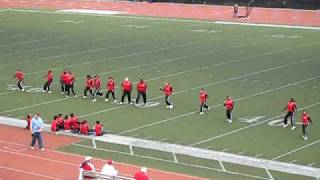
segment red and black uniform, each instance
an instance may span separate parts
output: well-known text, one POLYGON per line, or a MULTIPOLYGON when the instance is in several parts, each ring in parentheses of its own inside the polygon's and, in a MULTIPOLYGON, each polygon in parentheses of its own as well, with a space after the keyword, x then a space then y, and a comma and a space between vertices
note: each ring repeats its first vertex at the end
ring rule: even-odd
POLYGON ((80 127, 78 119, 76 116, 72 116, 70 117, 71 131, 74 133, 78 133, 80 131, 80 127))
POLYGON ((286 110, 287 108, 287 113, 284 118, 284 124, 286 127, 288 122, 287 121, 290 116, 290 118, 291 126, 294 127, 295 127, 295 112, 296 114, 297 106, 295 100, 291 99, 287 104, 286 110))
POLYGON ((32 117, 31 115, 27 115, 26 122, 27 120, 27 124, 26 129, 30 129, 30 124, 32 117))
POLYGON ((103 130, 103 126, 99 123, 100 124, 96 124, 94 128, 95 134, 96 136, 100 136, 104 134, 103 130))
POLYGON ((123 92, 121 100, 121 103, 125 102, 124 101, 124 99, 127 95, 128 97, 128 103, 131 104, 131 97, 132 85, 131 81, 127 80, 126 82, 126 80, 122 82, 122 88, 123 92))
POLYGON ((65 69, 62 73, 61 71, 60 77, 59 80, 60 78, 61 90, 61 94, 64 94, 66 92, 65 85, 65 77, 67 73, 67 72, 65 69))
POLYGON ((94 81, 92 77, 88 75, 86 80, 84 92, 84 97, 88 96, 87 95, 88 90, 93 97, 93 91, 92 91, 94 87, 94 81))
POLYGON ((146 83, 142 80, 140 80, 139 83, 138 82, 136 89, 137 87, 137 93, 136 104, 138 104, 140 99, 140 96, 142 96, 144 104, 146 104, 147 99, 145 98, 147 98, 146 95, 147 87, 148 87, 146 83))
POLYGON ((75 97, 76 95, 76 94, 74 90, 74 85, 75 79, 74 75, 70 72, 67 72, 65 76, 64 75, 65 89, 68 97, 70 95, 70 91, 72 92, 75 97))
POLYGON ((228 97, 224 102, 224 105, 226 109, 226 113, 227 121, 232 121, 232 113, 234 106, 234 102, 232 98, 228 97))
POLYGON ((58 131, 59 130, 57 124, 58 126, 58 121, 56 117, 52 122, 51 127, 51 131, 54 132, 58 131))
POLYGON ((160 88, 160 90, 164 91, 165 97, 165 102, 167 106, 167 107, 172 106, 173 103, 172 102, 171 97, 173 90, 172 86, 168 83, 167 82, 163 88, 160 88))
POLYGON ((60 131, 61 128, 63 131, 64 127, 64 121, 63 117, 59 114, 59 116, 57 118, 57 127, 60 131))
POLYGON ((116 84, 114 80, 111 78, 109 78, 107 84, 107 88, 106 99, 110 98, 109 97, 110 92, 114 100, 116 100, 115 93, 116 84))
POLYGON ((209 96, 208 97, 207 91, 206 93, 203 89, 202 91, 201 89, 199 97, 200 101, 200 113, 203 113, 204 109, 204 108, 209 109, 209 106, 207 104, 207 100, 209 96))
POLYGON ((311 118, 308 113, 304 111, 301 116, 302 130, 303 132, 303 136, 306 140, 308 136, 307 129, 308 125, 311 123, 312 123, 311 118))
POLYGON ((87 122, 84 122, 80 124, 80 134, 87 135, 89 135, 89 126, 87 122))
POLYGON ((137 171, 139 172, 135 173, 134 178, 136 180, 149 180, 149 178, 147 174, 141 171, 137 171))
POLYGON ((100 76, 96 76, 94 79, 94 88, 93 99, 95 100, 97 95, 102 96, 104 95, 100 92, 101 84, 101 79, 98 77, 100 76))
POLYGON ((44 91, 49 92, 50 90, 50 86, 53 80, 53 72, 51 71, 49 71, 45 77, 46 79, 46 81, 43 88, 44 91))
POLYGON ((24 74, 21 70, 17 70, 15 75, 13 76, 15 77, 17 81, 17 85, 20 91, 24 91, 23 85, 24 79, 24 74))

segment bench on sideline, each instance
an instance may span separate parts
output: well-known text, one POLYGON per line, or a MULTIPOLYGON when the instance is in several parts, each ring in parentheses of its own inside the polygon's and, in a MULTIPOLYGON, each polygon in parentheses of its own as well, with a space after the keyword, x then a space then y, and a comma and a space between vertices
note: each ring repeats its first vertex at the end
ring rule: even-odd
POLYGON ((85 179, 85 175, 87 177, 91 177, 98 180, 134 180, 133 178, 122 176, 113 177, 102 174, 103 173, 88 171, 82 171, 82 179, 85 179))

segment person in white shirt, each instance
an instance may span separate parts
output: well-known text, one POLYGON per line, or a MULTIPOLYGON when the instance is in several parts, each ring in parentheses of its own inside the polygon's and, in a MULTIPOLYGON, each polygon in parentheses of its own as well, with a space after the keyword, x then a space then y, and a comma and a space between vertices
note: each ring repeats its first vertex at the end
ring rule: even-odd
POLYGON ((115 169, 113 165, 113 161, 112 160, 108 160, 107 162, 103 167, 101 171, 102 174, 112 177, 117 177, 118 175, 118 170, 115 169))

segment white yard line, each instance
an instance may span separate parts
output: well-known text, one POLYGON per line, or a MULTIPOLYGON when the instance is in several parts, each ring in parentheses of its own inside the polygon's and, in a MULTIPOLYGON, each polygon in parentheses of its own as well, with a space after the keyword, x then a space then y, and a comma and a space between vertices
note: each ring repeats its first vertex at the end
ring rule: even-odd
POLYGON ((37 43, 42 41, 46 41, 47 40, 46 38, 42 38, 42 39, 29 40, 25 41, 21 41, 16 43, 10 44, 4 44, 0 45, 0 48, 13 46, 16 45, 24 45, 28 44, 37 43))
MULTIPOLYGON (((219 135, 212 137, 196 142, 192 144, 190 144, 190 146, 194 146, 218 139, 229 135, 234 134, 239 132, 256 126, 272 120, 282 117, 285 114, 281 114, 281 115, 276 116, 272 118, 267 119, 256 123, 252 124, 249 125, 235 130, 219 135)), ((286 88, 291 86, 296 85, 298 84, 294 83, 291 83, 291 85, 289 86, 288 85, 281 87, 276 88, 272 90, 265 91, 266 93, 271 92, 275 90, 286 88)), ((300 108, 302 109, 306 109, 314 107, 320 105, 320 102, 316 102, 316 103, 300 108)), ((307 81, 314 80, 314 78, 309 79, 302 81, 296 82, 299 84, 307 81)), ((316 79, 320 78, 318 75, 316 79)))
MULTIPOLYGON (((146 128, 164 123, 170 121, 177 119, 178 119, 192 115, 199 112, 198 111, 197 109, 196 111, 194 111, 182 114, 166 119, 151 123, 147 124, 121 132, 120 131, 119 135, 127 134, 127 133, 146 128)), ((291 83, 275 88, 261 92, 247 96, 242 97, 235 100, 236 101, 241 101, 250 98, 262 95, 276 91, 282 89, 298 85, 298 84, 314 80, 320 78, 320 76, 314 76, 314 77, 303 80, 297 82, 291 83)), ((197 145, 215 139, 243 130, 258 125, 258 122, 257 124, 253 124, 249 126, 244 127, 234 131, 228 132, 228 133, 217 136, 198 142, 191 144, 191 146, 197 145)), ((211 107, 215 108, 221 106, 222 106, 222 104, 218 104, 211 107)), ((320 102, 318 103, 314 104, 319 106, 320 102)), ((260 124, 265 121, 261 121, 263 122, 259 122, 260 124)), ((281 116, 276 116, 279 117, 281 116)))
MULTIPOLYGON (((314 145, 320 142, 320 140, 316 140, 318 141, 315 141, 306 145, 300 147, 293 150, 277 156, 273 158, 272 159, 272 160, 276 160, 281 158, 292 154, 299 151, 314 145)), ((306 108, 301 108, 304 109, 306 108)))
POLYGON ((3 169, 9 171, 13 171, 17 173, 17 174, 20 173, 31 175, 47 179, 58 180, 63 180, 62 178, 58 178, 50 176, 45 175, 38 173, 29 171, 25 171, 23 170, 14 168, 3 166, 0 165, 0 169, 3 169))

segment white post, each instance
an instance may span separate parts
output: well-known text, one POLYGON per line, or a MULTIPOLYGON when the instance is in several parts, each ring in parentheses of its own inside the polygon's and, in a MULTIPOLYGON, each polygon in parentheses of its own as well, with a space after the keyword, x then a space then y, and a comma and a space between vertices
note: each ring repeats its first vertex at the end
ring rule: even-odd
POLYGON ((219 163, 221 167, 222 170, 225 171, 226 171, 226 170, 222 162, 223 161, 219 161, 219 163))
POLYGON ((270 180, 274 180, 273 176, 272 175, 268 169, 267 168, 265 169, 270 179, 270 180))
POLYGON ((95 138, 92 138, 92 141, 94 149, 98 148, 96 147, 95 138))
POLYGON ((130 150, 130 155, 134 155, 133 150, 131 145, 129 146, 130 150))
POLYGON ((178 163, 178 160, 175 154, 176 153, 172 153, 173 157, 175 163, 178 163))

